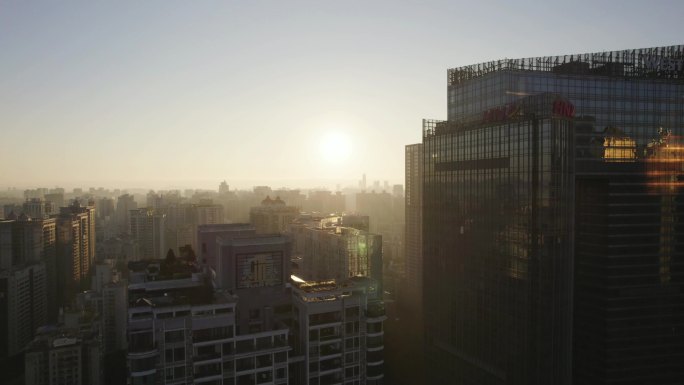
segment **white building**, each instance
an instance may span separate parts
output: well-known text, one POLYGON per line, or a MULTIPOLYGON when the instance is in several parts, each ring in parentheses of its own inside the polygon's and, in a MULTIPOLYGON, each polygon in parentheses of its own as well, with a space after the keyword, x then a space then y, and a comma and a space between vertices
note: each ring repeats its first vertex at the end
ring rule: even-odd
POLYGON ((164 279, 156 275, 157 280, 130 284, 129 290, 132 301, 128 310, 128 362, 131 384, 265 384, 288 384, 288 328, 284 325, 275 325, 271 328, 257 333, 238 334, 236 312, 237 296, 213 291, 206 283, 202 274, 194 273, 191 278, 179 279, 164 279))
POLYGON ((369 384, 380 384, 384 376, 384 339, 383 322, 386 318, 382 301, 378 300, 377 283, 370 278, 358 277, 339 283, 333 280, 327 281, 304 281, 293 277, 292 289, 294 316, 294 324, 299 326, 293 332, 297 345, 295 351, 304 356, 304 364, 298 369, 299 383, 313 385, 340 384, 350 385, 369 384))

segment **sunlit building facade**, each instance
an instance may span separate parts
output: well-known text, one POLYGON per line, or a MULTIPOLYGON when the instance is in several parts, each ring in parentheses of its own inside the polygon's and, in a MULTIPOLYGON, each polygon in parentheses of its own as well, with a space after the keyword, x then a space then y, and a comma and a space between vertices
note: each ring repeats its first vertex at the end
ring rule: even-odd
MULTIPOLYGON (((379 290, 382 291, 383 261, 382 236, 344 225, 344 217, 333 216, 312 221, 296 221, 290 225, 288 233, 293 240, 293 250, 295 254, 302 257, 302 264, 300 273, 302 278, 313 281, 333 279, 344 280, 352 277, 361 276, 373 278, 379 283, 379 290)), ((349 225, 354 224, 354 219, 351 219, 349 225)))
POLYGON ((293 328, 294 352, 303 358, 303 362, 293 364, 292 383, 316 385, 333 384, 357 385, 361 384, 381 385, 384 377, 384 334, 383 323, 386 319, 384 304, 374 287, 378 285, 374 280, 366 277, 357 277, 338 282, 334 280, 320 281, 308 281, 296 280, 292 281, 293 328))
POLYGON ((498 61, 448 70, 448 122, 423 121, 423 240, 427 383, 490 384, 671 384, 684 379, 684 296, 680 289, 684 279, 683 229, 679 225, 683 199, 679 137, 684 132, 684 46, 498 61))

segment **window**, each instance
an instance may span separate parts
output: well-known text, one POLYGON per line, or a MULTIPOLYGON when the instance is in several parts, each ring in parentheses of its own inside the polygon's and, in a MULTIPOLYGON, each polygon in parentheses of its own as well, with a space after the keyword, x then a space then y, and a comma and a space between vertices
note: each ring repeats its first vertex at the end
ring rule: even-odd
POLYGON ((287 361, 287 353, 285 352, 279 352, 274 354, 274 361, 277 363, 282 363, 287 361))
POLYGON ((165 342, 168 343, 180 342, 184 341, 185 335, 183 334, 185 334, 183 329, 180 330, 170 331, 165 332, 165 342))
POLYGON ((261 355, 256 357, 257 368, 261 368, 270 366, 273 364, 272 355, 268 354, 266 355, 261 355))

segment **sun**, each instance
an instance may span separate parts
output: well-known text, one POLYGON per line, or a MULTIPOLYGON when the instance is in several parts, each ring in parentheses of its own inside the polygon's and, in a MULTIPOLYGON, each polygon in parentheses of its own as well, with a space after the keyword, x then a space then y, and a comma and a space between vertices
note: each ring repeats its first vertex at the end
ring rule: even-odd
POLYGON ((330 132, 321 138, 320 149, 323 160, 324 159, 330 163, 336 164, 340 164, 349 159, 352 149, 351 141, 348 135, 339 131, 333 131, 335 132, 330 132))

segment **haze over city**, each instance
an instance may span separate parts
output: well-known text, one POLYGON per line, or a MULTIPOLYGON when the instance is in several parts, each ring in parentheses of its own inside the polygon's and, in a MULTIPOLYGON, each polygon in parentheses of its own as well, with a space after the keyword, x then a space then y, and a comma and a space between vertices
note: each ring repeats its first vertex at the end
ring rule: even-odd
POLYGON ((362 173, 398 184, 403 178, 403 145, 420 140, 419 126, 423 117, 445 118, 447 108, 443 97, 446 68, 506 57, 524 57, 672 44, 681 36, 681 1, 626 1, 555 3, 430 1, 426 2, 360 1, 332 2, 301 1, 197 2, 173 1, 118 2, 43 2, 3 1, 0 7, 0 124, 4 145, 0 155, 0 187, 83 186, 161 188, 208 188, 227 177, 236 188, 267 183, 289 187, 335 186, 355 183, 362 173))
POLYGON ((0 0, 0 384, 13 385, 677 385, 684 384, 684 41, 684 4, 681 0, 637 1, 404 1, 252 0, 38 1, 0 0))

